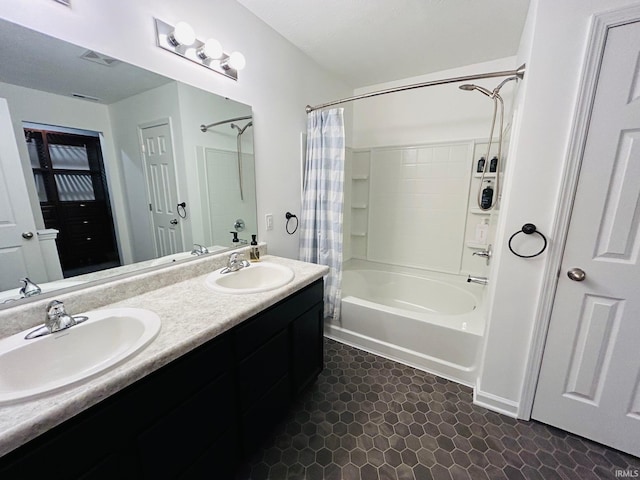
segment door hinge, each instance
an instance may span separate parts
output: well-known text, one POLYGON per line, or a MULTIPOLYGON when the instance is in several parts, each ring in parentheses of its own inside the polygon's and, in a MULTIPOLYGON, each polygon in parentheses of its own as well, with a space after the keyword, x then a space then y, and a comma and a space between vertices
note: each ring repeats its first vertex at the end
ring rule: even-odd
POLYGON ((144 144, 145 143, 141 144, 141 149, 143 154, 146 155, 146 148, 144 144))
POLYGON ((149 210, 152 211, 154 211, 152 209, 152 205, 153 204, 149 203, 149 210))

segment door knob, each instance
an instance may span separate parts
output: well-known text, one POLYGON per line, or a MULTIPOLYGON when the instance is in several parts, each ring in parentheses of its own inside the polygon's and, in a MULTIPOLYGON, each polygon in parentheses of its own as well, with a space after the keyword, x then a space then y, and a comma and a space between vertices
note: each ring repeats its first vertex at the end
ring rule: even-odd
POLYGON ((168 222, 172 225, 176 225, 178 224, 178 220, 177 219, 173 219, 168 222))
POLYGON ((567 275, 571 280, 580 282, 581 281, 585 280, 586 276, 586 274, 582 269, 578 268, 572 268, 567 271, 567 275))
POLYGON ((32 239, 34 235, 33 232, 23 232, 22 235, 23 238, 26 239, 32 239))

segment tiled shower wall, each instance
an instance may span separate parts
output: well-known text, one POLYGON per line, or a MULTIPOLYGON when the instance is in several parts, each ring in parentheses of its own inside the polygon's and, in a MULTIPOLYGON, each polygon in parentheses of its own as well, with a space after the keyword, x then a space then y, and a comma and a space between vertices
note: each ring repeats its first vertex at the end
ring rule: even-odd
POLYGON ((251 234, 257 234, 257 220, 255 210, 256 201, 255 190, 255 175, 254 154, 242 153, 243 198, 241 200, 237 152, 217 149, 198 147, 196 160, 203 217, 202 223, 204 238, 193 240, 207 246, 214 245, 233 246, 231 232, 237 219, 243 219, 247 228, 237 236, 243 240, 251 241, 251 234))
POLYGON ((390 264, 408 266, 451 273, 460 273, 463 249, 469 187, 471 175, 470 160, 474 143, 464 142, 412 147, 382 148, 354 152, 351 168, 350 245, 352 256, 390 264))

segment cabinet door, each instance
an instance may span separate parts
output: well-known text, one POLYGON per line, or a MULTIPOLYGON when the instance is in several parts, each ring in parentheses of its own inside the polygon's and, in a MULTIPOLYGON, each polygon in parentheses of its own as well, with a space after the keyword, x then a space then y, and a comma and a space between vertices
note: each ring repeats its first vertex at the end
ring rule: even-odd
MULTIPOLYGON (((188 400, 164 417, 140 436, 138 442, 142 468, 147 479, 175 478, 187 470, 211 445, 215 443, 231 428, 236 414, 233 392, 233 384, 229 375, 225 374, 217 380, 208 385, 188 400)), ((227 458, 226 461, 233 463, 233 458, 227 458)), ((232 452, 238 449, 231 447, 232 452)), ((211 465, 212 470, 217 465, 211 465)))
POLYGON ((238 376, 238 394, 241 410, 246 411, 256 403, 261 402, 261 397, 270 389, 289 371, 289 356, 288 352, 289 340, 288 329, 284 329, 278 334, 259 348, 251 355, 239 363, 237 372, 238 376))
POLYGON ((291 331, 292 339, 293 391, 294 395, 298 394, 309 385, 313 383, 323 368, 323 304, 319 303, 292 322, 291 331))
POLYGON ((240 429, 243 447, 243 454, 247 457, 253 453, 272 432, 274 428, 285 416, 289 409, 291 393, 291 384, 290 377, 287 375, 278 382, 257 402, 241 416, 241 424, 240 429))

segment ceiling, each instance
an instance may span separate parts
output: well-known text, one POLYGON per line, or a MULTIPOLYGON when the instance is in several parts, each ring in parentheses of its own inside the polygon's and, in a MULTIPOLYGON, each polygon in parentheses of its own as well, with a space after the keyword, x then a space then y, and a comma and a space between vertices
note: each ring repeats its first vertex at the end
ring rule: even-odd
POLYGON ((172 81, 170 79, 57 39, 0 19, 0 44, 4 46, 0 50, 0 82, 8 83, 67 96, 79 96, 100 103, 109 104, 172 81))
POLYGON ((327 70, 332 72, 350 86, 356 88, 516 55, 530 0, 241 0, 236 0, 327 70))

